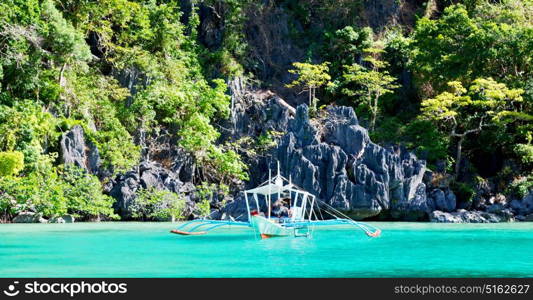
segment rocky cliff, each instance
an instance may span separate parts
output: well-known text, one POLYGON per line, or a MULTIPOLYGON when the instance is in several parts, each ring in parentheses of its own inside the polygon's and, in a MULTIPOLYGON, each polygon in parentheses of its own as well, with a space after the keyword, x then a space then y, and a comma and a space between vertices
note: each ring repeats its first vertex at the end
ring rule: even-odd
MULTIPOLYGON (((273 97, 267 101, 237 105, 234 114, 234 136, 252 135, 258 136, 272 130, 284 133, 277 140, 275 145, 265 156, 252 162, 250 187, 267 179, 269 167, 274 169, 276 164, 280 163, 282 175, 291 179, 296 184, 318 196, 322 200, 343 211, 352 217, 362 219, 384 215, 400 219, 424 219, 435 206, 432 199, 427 197, 423 179, 426 168, 424 161, 417 159, 415 155, 399 147, 382 147, 372 142, 366 129, 361 127, 352 108, 331 106, 322 111, 315 118, 310 118, 308 108, 305 104, 301 105, 294 111, 280 97, 273 97)), ((228 208, 231 214, 238 216, 243 212, 242 199, 237 197, 236 203, 228 208)))
MULTIPOLYGON (((242 153, 249 167, 250 179, 241 189, 254 187, 267 179, 269 169, 275 170, 278 162, 283 176, 290 178, 297 185, 314 194, 320 199, 356 219, 413 220, 429 220, 435 222, 496 222, 514 220, 529 220, 533 211, 533 194, 508 202, 497 197, 490 198, 481 210, 466 210, 459 204, 453 191, 445 185, 436 185, 433 172, 426 169, 426 163, 402 147, 377 145, 370 140, 367 130, 361 126, 352 108, 340 106, 329 106, 312 116, 304 103, 295 109, 273 93, 261 91, 252 93, 240 91, 234 81, 232 88, 234 99, 231 119, 221 125, 232 129, 221 137, 221 142, 249 137, 255 140, 260 136, 276 131, 272 146, 259 154, 249 155, 245 148, 242 153)), ((148 157, 130 171, 107 179, 106 192, 116 199, 115 210, 123 219, 131 219, 131 208, 136 200, 136 192, 140 189, 154 188, 184 195, 187 203, 186 214, 194 218, 195 196, 196 188, 192 182, 190 157, 176 146, 168 155, 172 164, 166 167, 148 157)), ((61 142, 62 161, 75 164, 91 173, 105 176, 109 173, 101 167, 97 148, 84 137, 83 129, 78 125, 63 135, 61 142)), ((223 208, 218 203, 211 203, 213 208, 212 218, 245 218, 245 204, 241 190, 233 190, 233 200, 223 208)))
MULTIPOLYGON (((322 200, 356 219, 419 220, 438 222, 474 222, 481 223, 531 219, 533 194, 509 202, 501 195, 492 195, 482 188, 476 193, 477 198, 487 197, 486 204, 473 207, 469 210, 464 210, 465 203, 460 203, 449 185, 445 183, 436 183, 437 173, 426 169, 425 161, 419 159, 412 153, 401 147, 377 145, 370 140, 367 130, 361 126, 352 108, 348 107, 329 106, 315 116, 310 118, 308 107, 304 104, 294 109, 283 100, 275 95, 268 99, 250 96, 236 99, 232 118, 233 136, 237 138, 248 136, 256 138, 270 131, 283 132, 276 140, 276 145, 259 157, 249 158, 251 180, 247 184, 248 189, 268 179, 268 168, 275 170, 279 161, 283 177, 291 178, 293 182, 316 195, 322 200)), ((218 216, 229 215, 242 218, 245 214, 245 205, 242 195, 236 194, 235 201, 222 210, 218 216)))

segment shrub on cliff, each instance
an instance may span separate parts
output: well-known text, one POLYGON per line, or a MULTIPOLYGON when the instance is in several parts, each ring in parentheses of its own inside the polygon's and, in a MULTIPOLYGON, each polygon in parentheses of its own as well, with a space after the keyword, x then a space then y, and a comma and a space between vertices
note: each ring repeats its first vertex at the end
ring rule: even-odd
POLYGON ((71 214, 83 220, 91 220, 103 218, 116 218, 113 212, 112 205, 115 199, 103 194, 102 187, 98 178, 74 166, 67 166, 53 167, 50 162, 56 159, 52 156, 42 156, 43 163, 35 170, 21 177, 0 177, 0 204, 4 217, 13 216, 24 211, 32 211, 42 213, 44 217, 49 218, 66 214, 71 214))
POLYGON ((184 218, 185 203, 185 199, 181 195, 165 190, 158 190, 154 188, 150 188, 146 189, 139 189, 136 193, 137 197, 134 204, 132 206, 132 217, 143 220, 169 221, 180 220, 184 218))
POLYGON ((527 194, 533 191, 533 175, 528 175, 530 176, 523 177, 516 179, 510 184, 506 190, 506 193, 519 198, 520 199, 524 198, 527 194))
POLYGON ((533 145, 527 144, 516 144, 513 150, 516 154, 524 165, 533 165, 533 145))
POLYGON ((97 177, 88 173, 84 170, 73 165, 66 165, 60 171, 63 184, 63 192, 67 205, 67 213, 86 220, 100 219, 102 217, 112 219, 119 218, 114 213, 112 206, 114 202, 113 198, 107 195, 103 194, 101 184, 97 177))
POLYGON ((23 153, 16 151, 12 152, 0 152, 0 176, 9 176, 18 174, 24 167, 24 157, 23 153))

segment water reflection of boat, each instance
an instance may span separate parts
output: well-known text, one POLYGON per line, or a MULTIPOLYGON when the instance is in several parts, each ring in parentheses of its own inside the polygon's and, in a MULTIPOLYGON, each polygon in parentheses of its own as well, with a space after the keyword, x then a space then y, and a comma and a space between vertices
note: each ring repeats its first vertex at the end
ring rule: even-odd
POLYGON ((183 235, 196 235, 205 234, 214 229, 225 226, 240 226, 253 228, 255 233, 264 238, 279 236, 310 236, 315 226, 349 225, 361 230, 372 238, 380 235, 381 231, 372 225, 354 220, 350 218, 326 203, 319 200, 312 194, 302 189, 280 175, 279 165, 277 175, 273 177, 269 174, 269 180, 252 189, 244 191, 248 220, 247 222, 231 220, 211 220, 203 219, 186 222, 171 232, 183 235), (330 219, 324 219, 322 212, 326 213, 330 219))

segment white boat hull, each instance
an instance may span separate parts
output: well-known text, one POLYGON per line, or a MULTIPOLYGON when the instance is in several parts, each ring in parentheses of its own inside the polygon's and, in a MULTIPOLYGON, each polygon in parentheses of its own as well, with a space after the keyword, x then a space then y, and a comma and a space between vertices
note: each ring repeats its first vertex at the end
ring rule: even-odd
POLYGON ((278 236, 288 236, 294 234, 294 228, 288 228, 276 223, 272 220, 270 220, 261 216, 252 216, 251 221, 252 227, 256 229, 260 234, 262 238, 266 238, 278 236))

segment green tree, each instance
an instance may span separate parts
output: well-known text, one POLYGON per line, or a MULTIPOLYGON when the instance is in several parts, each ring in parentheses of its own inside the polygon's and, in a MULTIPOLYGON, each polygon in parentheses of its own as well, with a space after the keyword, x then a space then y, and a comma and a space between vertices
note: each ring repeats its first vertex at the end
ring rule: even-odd
POLYGON ((383 69, 388 66, 388 63, 379 59, 379 55, 384 51, 376 48, 364 49, 367 56, 363 59, 369 67, 357 64, 345 66, 345 70, 342 76, 343 85, 354 84, 359 88, 351 89, 346 87, 341 90, 342 93, 349 96, 356 96, 361 103, 369 108, 371 114, 369 131, 374 131, 377 117, 379 110, 379 100, 382 96, 392 92, 399 86, 395 84, 396 78, 390 75, 389 72, 383 69))
POLYGON ((320 64, 303 63, 297 62, 293 64, 294 69, 289 70, 290 73, 298 75, 298 78, 286 86, 290 88, 296 87, 298 86, 303 87, 302 92, 307 92, 308 94, 309 106, 316 111, 316 90, 322 86, 328 84, 332 77, 328 74, 329 68, 329 62, 325 62, 320 64))
MULTIPOLYGON (((533 30, 530 19, 524 18, 513 18, 503 17, 506 11, 505 4, 490 4, 486 1, 481 1, 469 12, 462 4, 452 5, 444 10, 442 17, 435 19, 423 18, 418 21, 412 36, 412 66, 419 80, 419 85, 425 85, 423 92, 430 95, 443 91, 446 87, 446 82, 456 80, 468 84, 477 78, 490 76, 513 86, 525 82, 531 75, 531 68, 533 48, 533 30), (478 9, 482 7, 486 8, 491 6, 490 13, 485 9, 478 9)), ((515 11, 530 11, 533 6, 530 1, 514 1, 516 6, 515 11)), ((500 1, 505 3, 510 1, 500 1)))
POLYGON ((522 163, 527 166, 528 165, 532 166, 533 164, 533 145, 529 144, 517 144, 513 149, 515 153, 519 158, 521 162, 522 163))
POLYGON ((49 113, 43 111, 42 107, 37 103, 30 100, 24 101, 15 101, 11 106, 5 105, 0 105, 0 150, 9 151, 18 151, 23 153, 25 168, 31 172, 39 162, 41 154, 44 153, 47 147, 57 145, 56 142, 60 134, 57 129, 58 120, 49 113))
POLYGON ((479 133, 488 128, 495 125, 504 126, 505 123, 498 122, 499 119, 515 109, 515 104, 523 101, 522 96, 523 90, 519 89, 509 89, 505 84, 499 83, 491 78, 480 78, 473 81, 473 82, 467 90, 460 82, 455 81, 447 83, 452 91, 443 92, 434 98, 427 99, 422 102, 422 113, 421 118, 432 121, 439 125, 441 129, 447 132, 450 137, 458 139, 456 151, 455 166, 455 175, 458 176, 461 162, 464 142, 469 136, 479 133))
POLYGON ((8 176, 17 175, 24 167, 24 157, 23 153, 16 151, 12 152, 0 152, 0 176, 8 176))
POLYGON ((41 155, 39 164, 36 165, 34 170, 25 176, 17 177, 13 176, 5 177, 0 177, 0 207, 3 211, 4 217, 24 211, 33 211, 41 213, 46 217, 52 217, 71 214, 83 220, 99 219, 103 217, 113 219, 117 217, 113 211, 112 205, 115 200, 111 197, 103 194, 102 186, 98 178, 77 167, 71 166, 62 166, 56 167, 52 166, 53 161, 58 157, 54 155, 41 155))
POLYGON ((364 50, 372 47, 373 41, 373 30, 369 27, 359 28, 351 26, 347 26, 338 30, 337 30, 332 34, 327 32, 325 37, 329 37, 328 47, 324 50, 324 55, 331 64, 331 68, 330 68, 332 76, 335 77, 341 74, 344 65, 351 65, 360 62, 361 57, 363 56, 364 50))
POLYGON ((44 48, 49 51, 52 63, 60 68, 58 81, 61 88, 66 86, 64 74, 66 69, 70 64, 79 63, 84 63, 90 59, 91 55, 89 47, 85 41, 83 34, 75 29, 68 21, 64 19, 62 14, 54 5, 53 0, 45 0, 42 5, 42 16, 44 23, 42 27, 44 38, 44 48))

